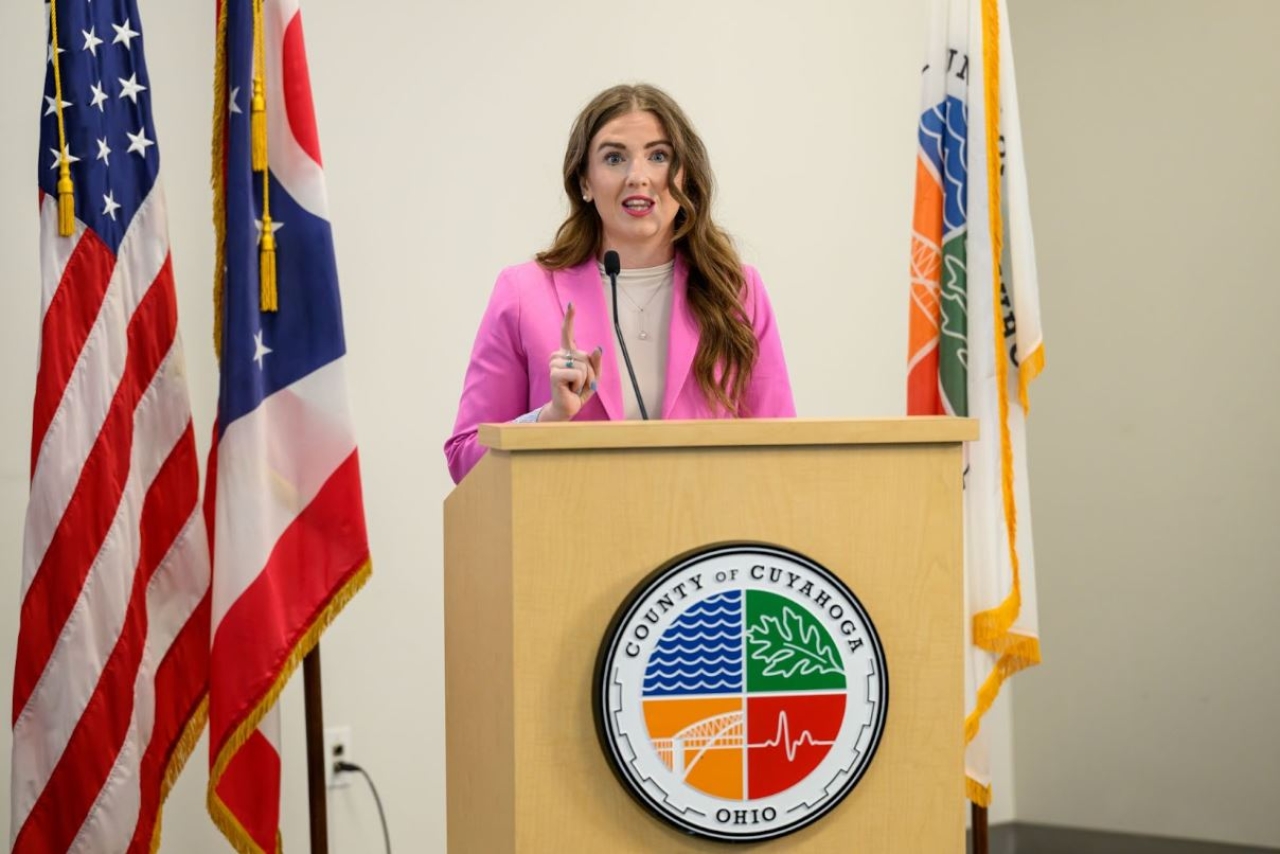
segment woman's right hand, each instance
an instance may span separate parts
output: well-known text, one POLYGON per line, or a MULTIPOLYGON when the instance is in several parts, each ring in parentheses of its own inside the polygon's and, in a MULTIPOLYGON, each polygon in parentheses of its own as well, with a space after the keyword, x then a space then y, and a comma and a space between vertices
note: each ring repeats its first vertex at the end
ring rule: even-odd
POLYGON ((602 360, 602 348, 598 347, 589 354, 578 349, 574 340, 573 327, 575 310, 571 302, 567 309, 562 326, 561 349, 551 354, 549 361, 551 400, 541 411, 538 421, 568 421, 576 415, 596 391, 602 360))

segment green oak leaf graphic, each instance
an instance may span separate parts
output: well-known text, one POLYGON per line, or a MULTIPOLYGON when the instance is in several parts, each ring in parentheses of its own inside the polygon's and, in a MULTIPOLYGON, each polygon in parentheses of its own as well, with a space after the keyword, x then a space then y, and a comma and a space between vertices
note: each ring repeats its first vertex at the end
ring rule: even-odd
POLYGON ((788 678, 842 673, 842 669, 833 646, 825 640, 825 633, 816 625, 806 625, 799 614, 790 607, 783 607, 782 618, 766 614, 747 631, 747 640, 751 647, 751 659, 765 663, 761 676, 788 678))

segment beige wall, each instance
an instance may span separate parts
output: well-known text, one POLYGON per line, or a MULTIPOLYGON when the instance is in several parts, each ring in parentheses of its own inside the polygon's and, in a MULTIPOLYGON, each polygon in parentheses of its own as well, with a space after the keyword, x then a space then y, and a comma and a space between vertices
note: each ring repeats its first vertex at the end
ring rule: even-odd
MULTIPOLYGON (((1041 272, 1049 367, 1038 388, 1030 441, 1046 665, 1016 681, 1016 803, 1005 704, 998 707, 994 817, 1280 845, 1280 668, 1268 613, 1280 596, 1276 437, 1280 419, 1267 379, 1279 361, 1274 253, 1278 173, 1280 3, 1254 2, 1011 2, 1041 272)), ((650 79, 684 102, 708 141, 723 189, 719 214, 771 286, 802 415, 861 415, 902 411, 907 230, 924 4, 717 2, 610 7, 588 2, 429 4, 397 0, 376 8, 396 29, 354 23, 349 2, 307 0, 307 32, 347 309, 353 399, 362 447, 376 576, 324 640, 328 721, 353 727, 355 758, 376 774, 399 850, 440 850, 444 839, 440 618, 440 502, 450 486, 438 447, 449 430, 470 339, 496 270, 543 246, 562 211, 556 170, 568 121, 589 94, 619 79, 650 79)), ((21 533, 38 310, 33 131, 44 65, 40 4, 0 3, 0 117, 0 365, 0 552, 9 568, 0 581, 0 702, 10 689, 21 533)), ((152 2, 143 11, 201 452, 216 394, 207 297, 211 252, 206 175, 211 54, 208 9, 152 2)), ((169 802, 164 851, 225 851, 203 812, 204 745, 169 802)), ((285 833, 296 851, 306 832, 300 689, 287 690, 285 833)), ((335 852, 378 850, 377 818, 366 792, 354 786, 331 798, 335 852)))
MULTIPOLYGON (((499 267, 524 260, 547 243, 564 210, 557 175, 569 122, 591 94, 618 81, 644 79, 666 87, 683 103, 706 138, 723 189, 718 214, 767 281, 780 322, 800 412, 812 416, 899 414, 903 406, 909 228, 925 3, 723 1, 690 3, 665 0, 617 6, 594 2, 352 3, 304 0, 306 31, 346 307, 351 390, 359 435, 376 575, 325 638, 326 717, 353 730, 354 759, 371 770, 383 794, 397 851, 440 851, 444 842, 441 587, 441 503, 450 486, 440 448, 451 427, 467 352, 499 267)), ((0 708, 10 692, 38 312, 35 125, 44 69, 41 3, 0 3, 0 117, 0 365, 0 509, 0 708)), ((174 258, 200 451, 205 453, 217 386, 209 341, 211 248, 208 176, 212 3, 141 3, 169 208, 174 258)), ((187 854, 225 850, 203 810, 206 747, 202 744, 169 802, 163 851, 187 854)), ((285 838, 296 852, 307 836, 301 689, 298 678, 285 693, 285 838)), ((333 793, 330 812, 335 852, 380 851, 377 817, 368 793, 359 785, 333 793)), ((992 721, 996 731, 997 819, 1013 815, 1011 735, 992 721)), ((9 758, 8 728, 0 728, 0 755, 9 758)), ((0 775, 0 803, 8 803, 8 771, 0 775)))
MULTIPOLYGON (((1041 272, 1049 367, 1037 390, 1030 436, 1046 665, 1016 680, 1016 799, 1005 703, 995 716, 997 796, 993 817, 1280 845, 1280 663, 1268 613, 1280 597, 1279 459, 1271 446, 1280 424, 1267 379, 1279 362, 1274 252, 1280 193, 1280 63, 1271 43, 1280 28, 1280 3, 1048 2, 1011 3, 1041 272)), ((556 170, 568 121, 589 94, 619 79, 649 79, 671 89, 705 134, 723 189, 719 214, 771 286, 802 415, 857 415, 901 412, 908 213, 924 4, 727 2, 615 8, 588 3, 387 4, 399 35, 352 25, 350 3, 307 0, 307 32, 347 309, 353 399, 362 447, 376 576, 325 639, 327 720, 353 727, 355 755, 378 779, 398 849, 436 851, 444 844, 439 504, 450 486, 439 449, 451 423, 465 355, 495 271, 543 246, 562 211, 556 170)), ((0 651, 13 650, 38 310, 33 131, 43 68, 39 4, 0 4, 0 28, 11 46, 0 54, 0 365, 0 494, 0 555, 10 556, 0 590, 0 651)), ((175 3, 143 6, 184 331, 202 453, 216 395, 207 297, 211 251, 206 177, 211 49, 206 14, 175 3)), ((204 745, 170 800, 164 851, 225 851, 203 812, 204 745)), ((335 852, 376 850, 379 830, 368 794, 353 786, 330 800, 335 852)), ((306 836, 300 689, 286 691, 286 839, 306 836)), ((12 654, 0 652, 0 700, 11 690, 12 654)))
POLYGON ((1280 594, 1280 413, 1273 376, 1280 363, 1280 285, 1276 262, 1280 236, 1280 4, 1270 0, 1195 2, 1139 0, 1050 3, 1013 0, 1012 14, 1041 273, 1048 365, 1034 404, 1031 447, 1041 620, 1047 666, 1018 678, 1014 706, 1018 820, 1280 846, 1280 642, 1273 627, 1280 594))

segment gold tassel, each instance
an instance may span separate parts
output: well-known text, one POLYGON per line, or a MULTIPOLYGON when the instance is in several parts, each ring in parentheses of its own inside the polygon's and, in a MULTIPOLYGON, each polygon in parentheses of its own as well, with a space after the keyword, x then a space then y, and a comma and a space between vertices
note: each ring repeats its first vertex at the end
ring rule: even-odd
POLYGON ((264 312, 276 312, 278 308, 276 253, 274 234, 271 227, 272 223, 269 215, 264 214, 262 225, 262 235, 260 247, 260 310, 264 312))
POLYGON ((252 0, 254 69, 250 122, 251 126, 251 164, 253 172, 265 172, 268 167, 268 148, 266 118, 265 83, 265 64, 263 0, 252 0))
POLYGON ((57 185, 58 194, 59 234, 65 237, 73 236, 75 227, 74 186, 70 174, 65 149, 60 171, 60 175, 57 185))
POLYGON ((261 78, 254 77, 253 86, 253 93, 251 101, 251 159, 253 172, 261 172, 266 170, 268 166, 266 113, 264 87, 261 78))
POLYGON ((70 156, 67 143, 64 118, 59 53, 60 53, 57 14, 57 1, 50 2, 51 58, 53 66, 55 87, 54 100, 61 155, 59 177, 57 185, 58 199, 58 223, 60 236, 69 237, 74 235, 75 227, 74 189, 70 173, 70 156))
POLYGON ((263 19, 263 0, 253 0, 254 74, 251 104, 251 148, 252 170, 262 173, 262 218, 260 246, 260 311, 265 312, 278 312, 277 264, 275 239, 270 210, 267 129, 266 125, 264 28, 263 19))

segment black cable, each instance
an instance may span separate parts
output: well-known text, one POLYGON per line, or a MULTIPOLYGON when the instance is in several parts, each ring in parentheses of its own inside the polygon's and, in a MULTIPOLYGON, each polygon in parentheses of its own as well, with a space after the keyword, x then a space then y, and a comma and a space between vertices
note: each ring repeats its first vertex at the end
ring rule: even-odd
POLYGON ((385 845, 387 854, 391 854, 391 847, 388 828, 382 804, 377 790, 370 776, 363 768, 356 764, 339 760, 334 763, 334 772, 357 772, 364 776, 375 799, 381 821, 385 845))
POLYGON ((637 401, 640 412, 643 420, 650 420, 647 411, 629 355, 619 322, 617 298, 617 279, 619 263, 617 253, 613 251, 606 253, 605 260, 606 274, 610 279, 613 303, 613 323, 617 338, 637 401))

